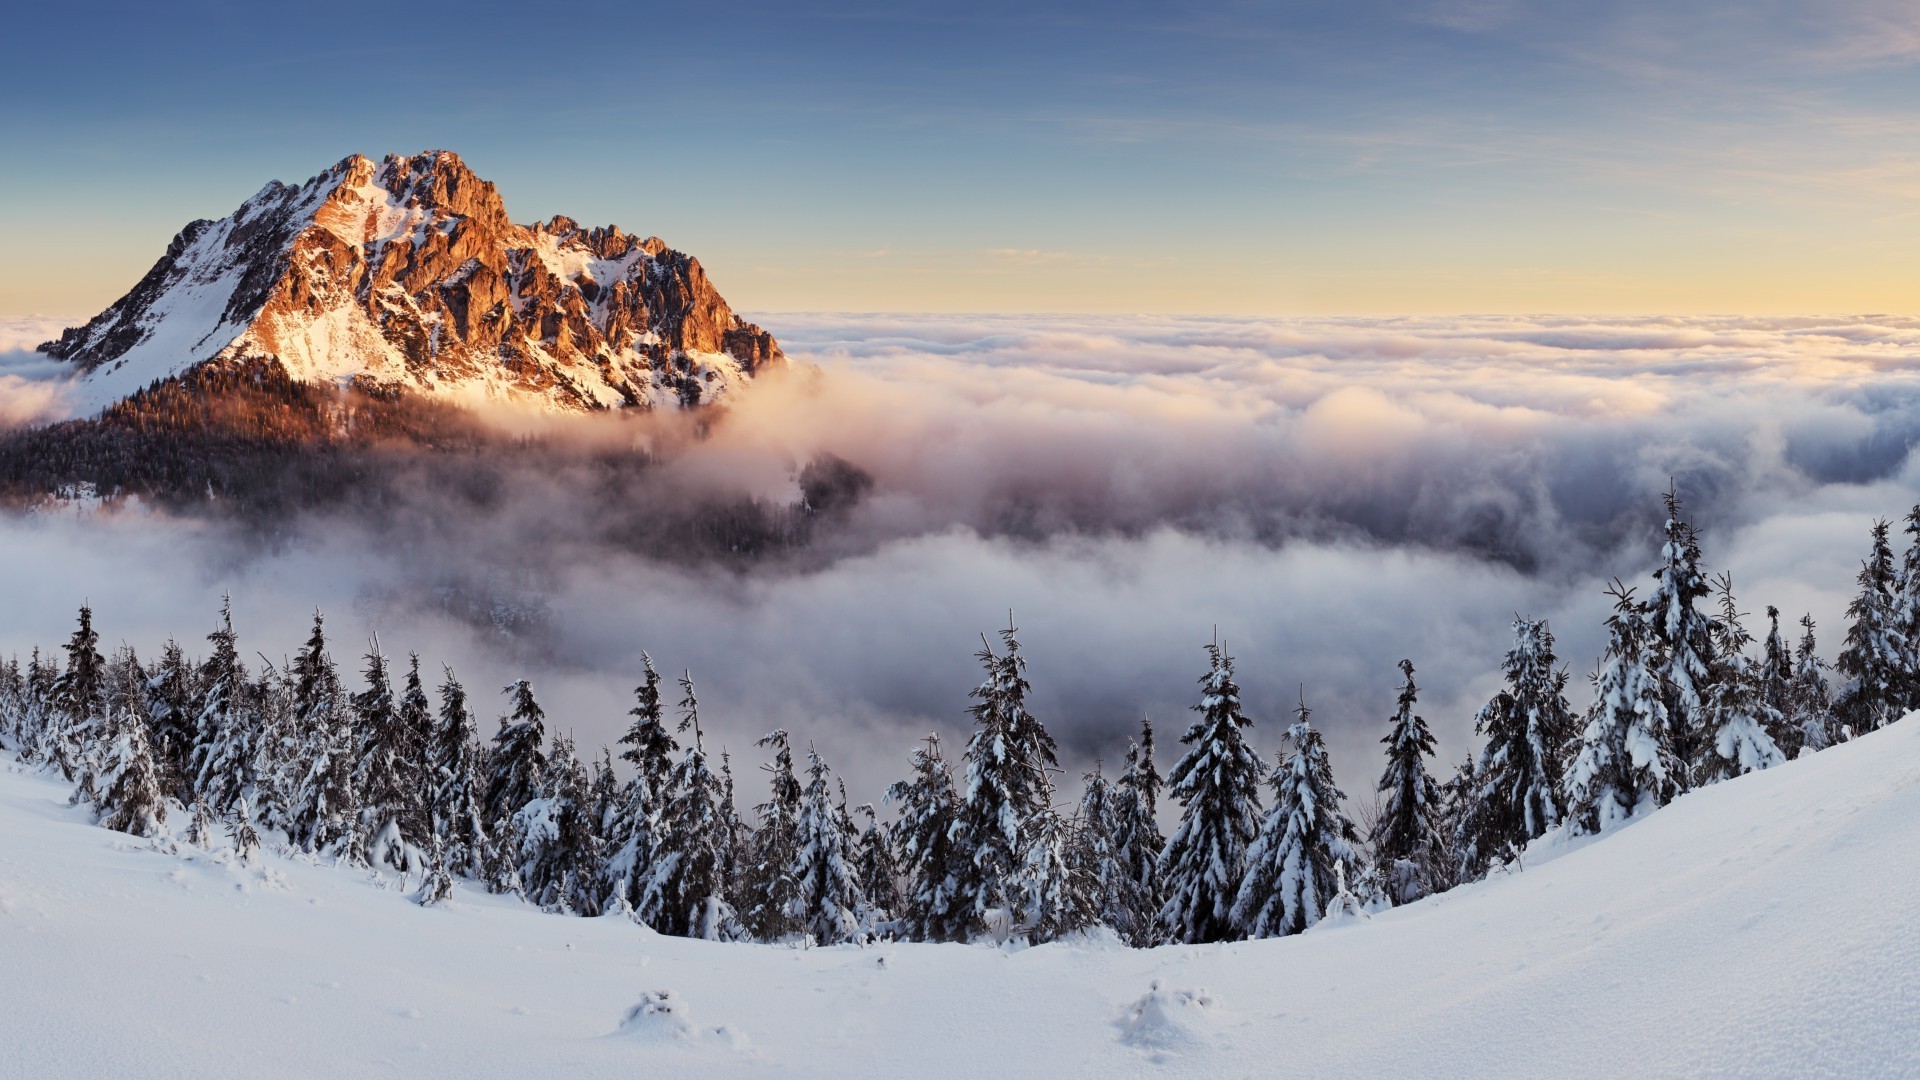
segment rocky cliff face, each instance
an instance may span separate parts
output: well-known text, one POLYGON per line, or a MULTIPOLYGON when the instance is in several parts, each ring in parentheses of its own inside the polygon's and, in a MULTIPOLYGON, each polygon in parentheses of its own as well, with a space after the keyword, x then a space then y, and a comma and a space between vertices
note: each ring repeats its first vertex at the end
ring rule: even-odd
POLYGON ((771 335, 735 315, 694 258, 614 228, 586 229, 563 217, 526 227, 511 223, 495 185, 476 177, 455 154, 441 151, 375 161, 355 154, 298 187, 272 182, 225 219, 188 224, 134 289, 96 318, 40 348, 79 367, 81 404, 97 411, 148 385, 206 366, 243 370, 276 363, 296 382, 347 385, 379 392, 402 390, 468 402, 476 397, 526 401, 557 411, 692 405, 722 398, 785 357, 771 335))

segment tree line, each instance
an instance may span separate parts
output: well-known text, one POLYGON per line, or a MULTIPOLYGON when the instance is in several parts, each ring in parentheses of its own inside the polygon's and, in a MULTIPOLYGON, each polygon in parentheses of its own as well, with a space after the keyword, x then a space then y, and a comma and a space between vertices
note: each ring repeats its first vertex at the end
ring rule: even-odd
POLYGON ((618 746, 582 758, 570 737, 553 732, 528 680, 507 684, 496 731, 482 739, 476 704, 450 668, 428 677, 417 653, 398 666, 371 640, 351 690, 333 659, 321 614, 292 660, 250 672, 224 603, 204 661, 190 661, 176 641, 146 664, 127 645, 104 657, 88 606, 63 649, 0 663, 0 740, 24 762, 60 775, 107 828, 233 849, 244 862, 264 846, 405 875, 422 905, 446 902, 457 878, 568 915, 624 913, 662 933, 718 940, 1052 940, 1099 924, 1137 947, 1297 934, 1333 913, 1402 904, 1486 875, 1552 829, 1596 833, 1658 808, 1692 788, 1754 771, 1884 726, 1920 703, 1920 505, 1906 517, 1910 548, 1896 565, 1886 521, 1875 522, 1843 648, 1832 669, 1817 654, 1810 617, 1795 648, 1785 645, 1775 608, 1757 650, 1725 576, 1707 577, 1697 533, 1670 489, 1660 559, 1645 601, 1617 579, 1591 706, 1576 716, 1547 621, 1517 616, 1501 689, 1475 717, 1483 745, 1440 783, 1429 770, 1435 741, 1420 714, 1414 664, 1403 659, 1375 812, 1364 831, 1349 815, 1303 692, 1272 768, 1252 748, 1231 652, 1212 642, 1180 757, 1162 777, 1146 719, 1111 779, 1096 764, 1075 803, 1061 800, 1056 743, 1028 706, 1032 688, 1015 626, 981 638, 981 682, 970 691, 972 730, 956 768, 935 734, 911 751, 908 774, 874 803, 854 805, 819 752, 778 729, 758 740, 765 799, 741 810, 730 754, 709 751, 691 672, 670 688, 647 655, 618 746), (1177 825, 1163 836, 1157 814, 1163 795, 1179 804, 1177 825))

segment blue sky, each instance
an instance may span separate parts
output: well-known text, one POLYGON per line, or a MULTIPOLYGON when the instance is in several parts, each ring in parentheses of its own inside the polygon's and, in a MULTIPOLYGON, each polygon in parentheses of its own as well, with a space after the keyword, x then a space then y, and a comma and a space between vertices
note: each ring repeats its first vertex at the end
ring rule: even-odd
POLYGON ((1920 274, 1920 8, 1883 1, 1366 3, 839 5, 329 5, 296 9, 213 4, 42 6, 13 15, 14 47, 0 73, 0 241, 12 256, 0 274, 0 313, 90 313, 126 289, 187 219, 222 215, 270 178, 302 180, 347 154, 453 148, 500 188, 518 221, 560 214, 656 234, 700 256, 736 305, 749 310, 1212 311, 1272 314, 1497 311, 1850 311, 1910 309, 1920 274))

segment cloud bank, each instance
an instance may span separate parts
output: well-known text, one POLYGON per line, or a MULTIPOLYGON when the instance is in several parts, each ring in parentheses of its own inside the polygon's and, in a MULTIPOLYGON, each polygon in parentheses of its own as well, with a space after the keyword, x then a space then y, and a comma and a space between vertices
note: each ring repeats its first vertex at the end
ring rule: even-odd
MULTIPOLYGON (((640 505, 725 491, 787 502, 805 462, 832 453, 870 472, 874 490, 802 554, 750 563, 700 563, 606 542, 604 491, 574 475, 508 475, 482 507, 417 489, 378 510, 317 513, 263 547, 220 526, 137 511, 44 514, 0 523, 0 549, 15 568, 0 649, 59 642, 80 599, 92 599, 104 632, 151 652, 167 633, 203 635, 222 591, 231 589, 245 644, 276 658, 297 645, 312 607, 327 609, 343 666, 369 634, 453 664, 478 694, 528 673, 558 726, 595 747, 617 735, 644 648, 667 670, 693 669, 707 721, 737 751, 777 724, 819 744, 864 799, 901 771, 912 740, 937 728, 957 751, 979 635, 1016 613, 1033 667, 1037 712, 1057 731, 1070 772, 1114 759, 1144 710, 1172 746, 1216 626, 1237 656, 1259 743, 1270 751, 1303 686, 1350 796, 1370 791, 1401 656, 1415 661, 1444 757, 1466 752, 1472 714, 1493 690, 1515 611, 1551 618, 1580 699, 1600 638, 1605 578, 1644 581, 1658 520, 1658 493, 1675 477, 1704 533, 1709 563, 1732 572, 1746 609, 1814 613, 1829 656, 1870 519, 1904 511, 1920 484, 1910 452, 1920 428, 1919 319, 1809 318, 1279 320, 772 315, 762 319, 810 369, 758 389, 700 441, 655 426, 608 425, 616 438, 659 440, 664 460, 640 505)), ((6 359, 0 413, 60 396, 49 367, 6 359)))

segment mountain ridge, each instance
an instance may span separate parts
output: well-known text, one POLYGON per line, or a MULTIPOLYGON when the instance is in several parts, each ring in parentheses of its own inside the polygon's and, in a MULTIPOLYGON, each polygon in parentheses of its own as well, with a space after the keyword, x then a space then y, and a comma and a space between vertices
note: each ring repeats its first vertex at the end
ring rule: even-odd
POLYGON ((588 229, 561 215, 527 226, 513 224, 496 185, 477 176, 450 150, 374 160, 356 153, 298 186, 272 181, 225 218, 196 220, 183 227, 139 284, 93 319, 39 348, 76 366, 75 395, 80 409, 95 414, 138 391, 210 364, 238 368, 267 361, 294 380, 465 401, 477 398, 525 402, 556 412, 691 406, 725 398, 757 374, 787 361, 771 334, 735 314, 694 257, 612 226, 588 229))

